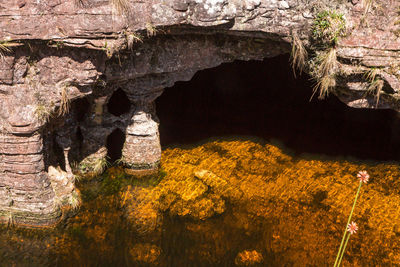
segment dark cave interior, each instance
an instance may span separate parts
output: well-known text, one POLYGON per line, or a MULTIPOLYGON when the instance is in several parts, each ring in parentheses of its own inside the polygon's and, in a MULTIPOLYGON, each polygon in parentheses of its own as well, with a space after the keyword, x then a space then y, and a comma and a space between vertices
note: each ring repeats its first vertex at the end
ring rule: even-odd
POLYGON ((106 143, 107 151, 108 151, 107 155, 110 161, 110 162, 114 162, 122 158, 122 151, 125 140, 125 133, 117 127, 107 138, 106 143))
POLYGON ((126 94, 123 90, 119 88, 112 95, 107 104, 108 111, 112 114, 116 116, 120 116, 124 114, 129 112, 131 107, 131 104, 126 94))
POLYGON ((348 107, 332 95, 322 101, 315 97, 310 101, 314 84, 306 74, 294 76, 287 54, 261 61, 239 61, 223 64, 217 67, 200 71, 188 82, 178 82, 172 87, 166 88, 163 94, 156 100, 157 112, 160 122, 160 138, 163 147, 175 144, 192 144, 208 138, 249 135, 263 138, 267 140, 278 140, 295 153, 316 153, 334 156, 348 156, 362 159, 381 160, 398 160, 399 156, 400 123, 395 111, 389 110, 357 109, 348 107))

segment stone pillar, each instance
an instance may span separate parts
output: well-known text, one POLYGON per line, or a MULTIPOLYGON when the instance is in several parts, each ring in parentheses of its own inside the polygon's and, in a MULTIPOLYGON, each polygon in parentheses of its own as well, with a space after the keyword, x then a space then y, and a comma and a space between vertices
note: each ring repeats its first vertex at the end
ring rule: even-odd
POLYGON ((59 208, 54 203, 54 193, 48 176, 44 169, 43 150, 43 142, 41 134, 36 133, 23 135, 13 134, 0 134, 0 221, 7 223, 15 223, 21 225, 29 225, 36 226, 53 224, 57 221, 61 214, 59 208))
POLYGON ((161 157, 161 147, 160 143, 157 118, 155 114, 155 107, 154 100, 158 97, 160 93, 137 97, 133 96, 128 96, 134 104, 136 108, 129 125, 126 130, 126 139, 123 150, 123 161, 130 169, 134 170, 153 171, 158 169, 161 157))

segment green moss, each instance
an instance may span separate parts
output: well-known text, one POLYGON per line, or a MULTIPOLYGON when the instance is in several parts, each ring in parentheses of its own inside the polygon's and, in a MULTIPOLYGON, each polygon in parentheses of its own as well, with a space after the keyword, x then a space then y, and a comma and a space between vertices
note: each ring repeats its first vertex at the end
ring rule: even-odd
POLYGON ((142 164, 134 163, 129 163, 123 160, 121 161, 125 167, 136 170, 149 170, 156 169, 159 167, 160 163, 160 161, 159 161, 152 163, 140 163, 142 164))
MULTIPOLYGON (((126 173, 119 167, 113 167, 103 174, 100 179, 101 179, 100 194, 111 195, 119 192, 125 187, 129 185, 136 186, 147 187, 151 186, 155 186, 166 176, 166 172, 161 169, 156 173, 154 174, 139 177, 131 176, 126 173)), ((86 198, 96 198, 95 193, 91 192, 85 192, 84 194, 86 198)))

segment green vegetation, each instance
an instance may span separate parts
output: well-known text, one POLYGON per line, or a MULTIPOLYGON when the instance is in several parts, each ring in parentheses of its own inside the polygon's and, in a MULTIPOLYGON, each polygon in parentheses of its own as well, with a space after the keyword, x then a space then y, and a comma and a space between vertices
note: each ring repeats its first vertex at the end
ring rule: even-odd
POLYGON ((54 106, 54 103, 52 102, 50 103, 46 102, 45 98, 38 92, 35 92, 34 96, 37 102, 37 105, 35 109, 35 114, 37 118, 40 123, 44 123, 48 122, 50 117, 51 117, 54 106))
POLYGON ((80 196, 78 192, 74 190, 69 197, 68 202, 68 203, 74 211, 75 210, 79 208, 81 204, 81 200, 80 196))
POLYGON ((346 23, 343 14, 339 14, 334 11, 323 11, 318 13, 314 21, 312 32, 313 39, 318 45, 322 45, 324 47, 331 47, 336 45, 340 37, 344 37, 346 34, 346 23))
POLYGON ((107 58, 111 58, 113 56, 113 52, 114 52, 112 48, 112 47, 109 46, 107 42, 108 41, 105 41, 104 46, 103 45, 102 50, 104 50, 106 52, 107 58))
POLYGON ((127 47, 130 51, 133 47, 133 44, 137 42, 143 42, 143 38, 140 33, 129 31, 124 31, 123 34, 124 38, 125 36, 126 45, 127 43, 127 47))
POLYGON ((352 207, 344 232, 339 249, 334 265, 334 267, 339 267, 343 258, 350 236, 355 233, 358 229, 357 224, 353 222, 351 223, 350 224, 351 221, 355 206, 356 206, 357 200, 360 194, 361 187, 363 183, 367 183, 369 179, 369 174, 365 171, 360 171, 357 175, 360 181, 359 184, 352 207))
POLYGON ((100 193, 107 195, 112 195, 121 191, 125 187, 129 185, 134 186, 148 187, 155 186, 167 175, 166 172, 161 169, 156 173, 154 174, 143 176, 138 177, 129 175, 123 171, 121 167, 113 167, 103 174, 101 178, 101 186, 100 193))
POLYGON ((82 173, 91 173, 95 175, 99 175, 103 173, 105 170, 110 164, 107 160, 107 158, 105 157, 100 157, 102 158, 90 159, 84 159, 79 165, 79 171, 82 173))
POLYGON ((44 123, 48 122, 49 119, 51 115, 51 108, 50 108, 43 103, 39 103, 36 107, 35 111, 35 115, 37 116, 39 122, 44 123))
POLYGON ((148 38, 149 37, 155 36, 158 32, 158 31, 155 26, 151 23, 146 23, 146 29, 148 38))
POLYGON ((340 37, 344 37, 346 34, 346 25, 343 14, 339 14, 334 11, 323 11, 318 13, 314 21, 312 32, 312 38, 314 51, 314 55, 309 64, 310 66, 310 74, 316 82, 314 89, 313 95, 319 91, 319 98, 322 99, 329 95, 330 91, 335 87, 336 83, 335 77, 337 70, 337 65, 336 46, 340 37))

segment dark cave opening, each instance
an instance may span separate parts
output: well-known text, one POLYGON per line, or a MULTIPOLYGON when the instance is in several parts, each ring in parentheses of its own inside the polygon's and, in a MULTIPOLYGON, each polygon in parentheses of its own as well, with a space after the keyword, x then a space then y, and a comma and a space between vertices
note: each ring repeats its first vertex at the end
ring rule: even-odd
POLYGON ((107 151, 107 156, 112 163, 120 159, 121 159, 123 146, 125 142, 125 136, 124 132, 117 128, 107 137, 106 144, 107 151))
POLYGON ((87 98, 79 98, 72 102, 72 110, 75 111, 75 118, 78 122, 82 122, 85 118, 85 115, 89 112, 90 108, 90 104, 87 98))
POLYGON ((64 152, 62 148, 57 144, 56 139, 54 136, 53 141, 53 157, 55 158, 51 159, 54 161, 49 165, 58 166, 63 170, 66 171, 65 160, 64 156, 64 152))
POLYGON ((131 104, 125 92, 120 88, 119 87, 112 95, 107 104, 108 112, 116 116, 120 116, 124 114, 129 112, 131 107, 131 104))
POLYGON ((308 75, 299 75, 295 78, 289 63, 288 54, 259 61, 239 61, 223 64, 215 68, 199 71, 189 82, 178 82, 172 87, 166 88, 162 96, 157 99, 157 111, 160 121, 160 137, 162 146, 177 144, 192 144, 211 137, 248 135, 261 137, 267 140, 277 139, 296 153, 317 153, 335 156, 350 156, 362 159, 387 160, 399 160, 399 132, 400 124, 395 111, 350 108, 331 95, 325 101, 314 98, 310 101, 314 84, 308 75))

